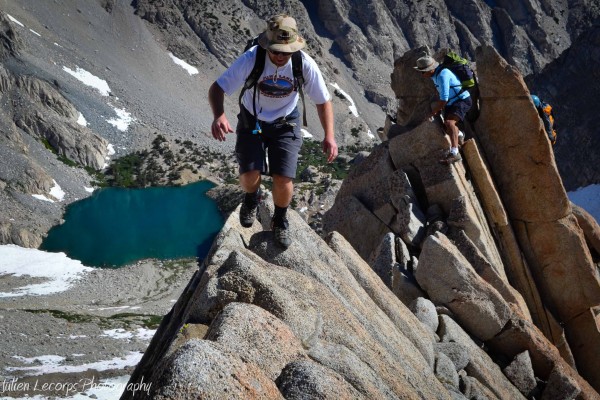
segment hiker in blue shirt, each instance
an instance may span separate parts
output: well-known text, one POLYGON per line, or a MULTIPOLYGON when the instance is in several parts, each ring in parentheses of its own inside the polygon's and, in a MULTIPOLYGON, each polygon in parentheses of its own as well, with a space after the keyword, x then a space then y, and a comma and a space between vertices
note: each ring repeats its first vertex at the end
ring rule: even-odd
POLYGON ((417 64, 414 68, 421 73, 424 77, 432 79, 440 98, 432 104, 432 113, 427 117, 430 118, 443 111, 444 124, 446 131, 450 136, 451 148, 445 156, 440 162, 444 164, 452 164, 462 159, 459 153, 459 135, 460 131, 457 125, 458 122, 462 122, 472 105, 472 100, 468 91, 462 89, 462 85, 458 78, 449 70, 441 65, 430 56, 423 56, 417 60, 417 64))

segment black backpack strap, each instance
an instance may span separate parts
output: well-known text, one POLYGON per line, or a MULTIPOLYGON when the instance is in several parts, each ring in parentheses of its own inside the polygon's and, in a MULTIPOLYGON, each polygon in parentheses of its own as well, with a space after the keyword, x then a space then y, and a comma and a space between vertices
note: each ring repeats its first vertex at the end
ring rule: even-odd
MULTIPOLYGON (((246 90, 252 88, 256 89, 256 87, 259 78, 263 71, 265 63, 266 50, 260 46, 257 46, 255 62, 254 66, 251 72, 247 78, 240 92, 238 102, 241 110, 242 104, 242 98, 246 90)), ((248 124, 245 117, 245 113, 241 113, 244 118, 244 126, 252 128, 248 124)), ((254 108, 254 115, 256 119, 257 114, 254 108)), ((253 98, 253 106, 255 106, 255 102, 253 98)), ((255 90, 253 95, 256 95, 256 90, 255 90)))
POLYGON ((293 75, 296 89, 297 89, 302 101, 303 113, 303 126, 307 126, 306 110, 305 101, 303 90, 303 86, 305 82, 303 75, 303 64, 302 55, 300 51, 298 51, 292 54, 292 63, 293 75))

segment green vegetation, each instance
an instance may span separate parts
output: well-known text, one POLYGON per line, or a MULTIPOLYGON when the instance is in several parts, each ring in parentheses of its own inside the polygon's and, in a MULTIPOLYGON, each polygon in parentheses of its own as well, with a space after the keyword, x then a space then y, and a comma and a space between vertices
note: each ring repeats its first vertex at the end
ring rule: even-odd
POLYGON ((47 138, 41 138, 40 140, 45 147, 47 149, 57 156, 57 159, 62 162, 68 166, 75 167, 80 167, 80 165, 76 162, 70 159, 63 155, 60 155, 57 149, 49 142, 47 138))
POLYGON ((38 310, 34 309, 25 309, 24 311, 36 314, 49 314, 55 318, 63 319, 71 323, 96 323, 100 326, 106 328, 111 328, 117 326, 126 328, 132 325, 141 325, 148 329, 156 329, 160 324, 163 317, 159 315, 150 315, 130 313, 121 313, 106 317, 72 313, 51 309, 42 309, 38 310))
MULTIPOLYGON (((330 174, 332 179, 342 180, 347 176, 350 166, 343 158, 338 158, 331 163, 327 163, 326 155, 323 152, 321 142, 316 141, 309 139, 305 139, 300 154, 301 156, 298 165, 298 175, 309 166, 315 166, 319 172, 330 174)), ((340 154, 347 154, 353 158, 359 152, 365 150, 371 150, 372 147, 368 146, 363 146, 355 145, 344 148, 343 146, 339 150, 340 154)))
POLYGON ((25 309, 25 311, 35 314, 43 314, 47 313, 52 315, 53 317, 63 319, 69 322, 74 323, 85 323, 94 321, 96 317, 90 315, 69 313, 58 310, 46 309, 39 310, 29 309, 25 309))
POLYGON ((237 169, 232 155, 224 155, 199 146, 188 140, 182 141, 177 139, 170 143, 163 135, 157 134, 151 144, 151 150, 139 151, 113 160, 106 171, 105 185, 116 187, 140 188, 152 186, 178 185, 187 170, 199 178, 202 172, 208 172, 213 176, 218 177, 229 183, 237 183, 237 169), (206 171, 200 171, 201 167, 206 171))
POLYGON ((130 187, 137 187, 137 183, 136 176, 139 175, 143 160, 141 152, 137 152, 121 157, 111 165, 107 172, 112 177, 108 180, 109 186, 130 187))

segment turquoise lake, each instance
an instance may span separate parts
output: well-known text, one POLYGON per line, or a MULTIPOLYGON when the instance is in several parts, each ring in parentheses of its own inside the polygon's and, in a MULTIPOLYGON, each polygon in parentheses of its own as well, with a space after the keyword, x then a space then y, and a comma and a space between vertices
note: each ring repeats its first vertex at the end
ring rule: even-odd
POLYGON ((167 259, 197 257, 201 259, 206 256, 214 238, 223 226, 223 218, 214 201, 205 195, 214 184, 204 181, 180 187, 156 187, 140 189, 108 188, 98 190, 90 197, 67 206, 63 224, 53 227, 42 244, 41 249, 53 252, 64 252, 71 258, 79 260, 85 265, 100 267, 118 267, 146 258, 167 259))

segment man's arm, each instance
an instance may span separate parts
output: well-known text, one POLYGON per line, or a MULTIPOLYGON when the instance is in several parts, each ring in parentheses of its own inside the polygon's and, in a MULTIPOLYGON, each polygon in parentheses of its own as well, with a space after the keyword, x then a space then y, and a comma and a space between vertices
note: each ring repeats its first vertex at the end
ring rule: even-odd
POLYGON ((333 110, 331 101, 324 102, 326 103, 316 105, 319 118, 324 131, 324 139, 322 143, 323 148, 323 152, 327 154, 327 162, 331 163, 338 155, 338 148, 334 136, 334 125, 333 110))
POLYGON ((211 126, 211 131, 214 138, 220 141, 225 141, 225 134, 233 132, 232 128, 224 113, 224 91, 215 81, 209 89, 208 98, 213 114, 214 118, 213 122, 211 126))
POLYGON ((431 113, 428 117, 429 118, 433 117, 442 111, 447 103, 447 101, 439 100, 437 100, 431 104, 431 108, 432 112, 431 113))

